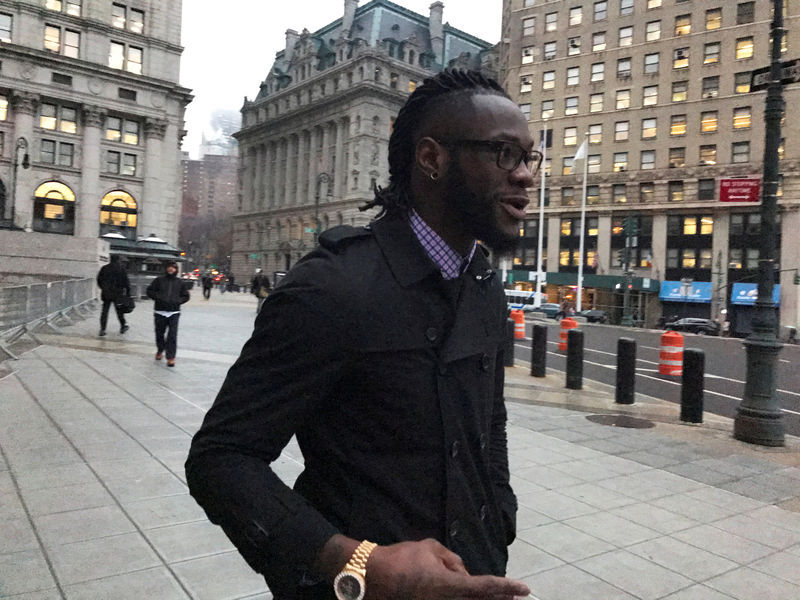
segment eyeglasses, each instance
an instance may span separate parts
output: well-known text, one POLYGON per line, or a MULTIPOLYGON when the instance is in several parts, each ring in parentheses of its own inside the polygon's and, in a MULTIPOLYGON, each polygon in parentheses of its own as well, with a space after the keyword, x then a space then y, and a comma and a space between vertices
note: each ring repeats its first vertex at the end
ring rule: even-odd
POLYGON ((444 146, 472 146, 496 153, 496 163, 499 168, 508 172, 514 172, 523 161, 531 174, 535 176, 538 172, 543 159, 543 154, 535 150, 528 151, 515 142, 505 141, 463 139, 465 140, 437 140, 438 143, 444 146))

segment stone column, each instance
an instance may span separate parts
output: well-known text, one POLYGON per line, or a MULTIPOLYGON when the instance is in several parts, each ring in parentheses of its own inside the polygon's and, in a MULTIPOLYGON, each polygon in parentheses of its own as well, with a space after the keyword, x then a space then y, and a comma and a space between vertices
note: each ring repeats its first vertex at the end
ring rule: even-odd
POLYGON ((144 228, 136 230, 139 236, 147 236, 152 233, 156 233, 163 229, 162 217, 160 209, 160 197, 162 190, 162 146, 167 124, 166 120, 147 118, 144 123, 145 147, 144 196, 139 202, 139 218, 144 228))
POLYGON ((255 159, 254 191, 249 208, 249 212, 255 212, 263 208, 264 194, 263 195, 264 172, 264 164, 265 150, 264 145, 261 143, 256 146, 255 159))
POLYGON ((552 214, 547 217, 547 257, 546 272, 558 272, 559 268, 560 244, 560 217, 556 214, 552 214))
POLYGON ((83 131, 81 167, 81 185, 80 194, 77 199, 76 236, 84 238, 96 238, 99 234, 99 227, 101 196, 100 182, 101 152, 100 144, 105 115, 105 111, 96 106, 83 106, 83 131))
POLYGON ((597 258, 598 265, 597 274, 609 274, 614 264, 614 257, 611 256, 611 237, 612 217, 612 213, 599 213, 598 218, 597 258))
POLYGON ((273 162, 275 158, 275 152, 274 143, 267 141, 265 144, 265 178, 264 187, 265 207, 273 207, 275 203, 274 188, 274 167, 273 162))
MULTIPOLYGON (((780 262, 781 268, 787 268, 791 266, 800 265, 800 245, 795 237, 800 229, 800 210, 796 207, 784 206, 781 215, 781 233, 780 262)), ((780 297, 780 324, 783 328, 787 326, 800 327, 800 286, 794 284, 795 271, 790 270, 780 273, 781 292, 780 297)))
POLYGON ((308 192, 308 204, 313 206, 315 201, 316 187, 316 179, 318 170, 317 159, 317 150, 319 131, 317 127, 312 127, 310 130, 310 136, 309 143, 310 149, 309 153, 308 176, 309 187, 308 192))
POLYGON ((333 186, 333 194, 338 201, 343 198, 345 194, 344 186, 345 176, 345 164, 344 157, 345 153, 344 144, 346 128, 346 123, 345 119, 340 119, 336 125, 336 145, 335 168, 334 167, 335 174, 333 186))
POLYGON ((290 206, 294 204, 294 194, 292 190, 292 184, 295 180, 296 174, 296 162, 294 158, 294 153, 296 149, 296 137, 291 135, 286 140, 286 149, 285 180, 283 194, 284 192, 284 202, 285 206, 290 206))
POLYGON ((286 139, 280 139, 276 141, 275 185, 275 202, 276 206, 280 207, 285 205, 285 189, 286 181, 285 174, 286 139))
POLYGON ((305 131, 301 130, 298 134, 297 141, 297 155, 295 179, 296 184, 295 197, 294 203, 299 206, 304 205, 306 199, 304 195, 304 184, 307 180, 308 174, 308 165, 305 157, 306 147, 305 131))
POLYGON ((667 257, 667 226, 668 218, 666 214, 654 214, 653 219, 652 248, 653 268, 652 276, 657 279, 661 280, 666 279, 667 257))
POLYGON ((27 149, 20 149, 18 156, 18 167, 16 171, 16 179, 13 183, 13 188, 9 195, 13 200, 13 205, 9 208, 13 211, 14 219, 14 225, 29 231, 32 227, 33 221, 33 200, 35 181, 35 177, 31 169, 24 169, 22 165, 25 152, 29 153, 31 164, 34 160, 34 151, 36 147, 34 136, 34 118, 38 110, 39 102, 38 94, 21 92, 11 95, 11 104, 14 116, 14 136, 6 140, 6 144, 10 149, 12 158, 16 151, 18 140, 24 139, 27 144, 27 149))
POLYGON ((714 216, 712 243, 712 262, 711 275, 712 287, 711 318, 723 321, 721 310, 727 308, 727 300, 730 296, 730 290, 727 286, 729 257, 729 238, 730 214, 726 211, 718 211, 714 216))
MULTIPOLYGON (((323 140, 321 158, 321 171, 331 175, 331 158, 329 150, 331 142, 331 122, 326 122, 323 126, 322 134, 323 136, 323 140)), ((327 196, 332 183, 329 178, 329 183, 321 184, 320 189, 320 202, 322 203, 327 196)))

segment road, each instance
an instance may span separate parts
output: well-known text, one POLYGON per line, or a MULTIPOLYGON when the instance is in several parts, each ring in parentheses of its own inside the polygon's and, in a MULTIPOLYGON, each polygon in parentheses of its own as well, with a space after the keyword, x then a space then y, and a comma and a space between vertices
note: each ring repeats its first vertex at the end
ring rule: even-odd
MULTIPOLYGON (((601 325, 584 324, 584 377, 614 386, 615 382, 617 340, 621 337, 633 338, 637 343, 636 392, 677 403, 680 399, 680 377, 660 376, 658 370, 661 331, 625 328, 601 325)), ((702 349, 705 353, 706 368, 705 383, 705 411, 733 418, 743 394, 746 365, 744 348, 740 339, 703 336, 684 334, 685 347, 702 349)), ((800 345, 784 346, 779 356, 778 371, 778 395, 785 414, 786 432, 800 436, 800 345)), ((565 367, 565 354, 557 349, 559 326, 554 320, 548 320, 548 348, 547 367, 562 371, 565 367)), ((515 343, 515 360, 530 364, 530 339, 533 321, 527 321, 526 326, 526 338, 515 343)))

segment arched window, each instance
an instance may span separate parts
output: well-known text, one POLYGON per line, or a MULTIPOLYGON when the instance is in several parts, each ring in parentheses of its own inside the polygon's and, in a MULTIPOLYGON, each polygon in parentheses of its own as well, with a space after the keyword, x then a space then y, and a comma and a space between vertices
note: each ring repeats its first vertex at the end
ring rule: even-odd
POLYGON ((33 227, 34 231, 70 235, 74 233, 75 194, 69 187, 62 183, 55 181, 50 181, 40 185, 35 191, 34 198, 34 212, 33 227))
POLYGON ((100 236, 116 231, 130 240, 136 240, 137 215, 137 203, 129 193, 121 190, 114 190, 104 196, 101 202, 100 223, 100 236))

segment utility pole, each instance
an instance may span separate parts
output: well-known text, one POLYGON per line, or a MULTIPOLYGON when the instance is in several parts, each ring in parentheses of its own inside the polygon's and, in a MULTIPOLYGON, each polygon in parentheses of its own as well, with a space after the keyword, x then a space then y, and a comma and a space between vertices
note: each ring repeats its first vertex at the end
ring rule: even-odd
POLYGON ((781 54, 782 42, 784 34, 783 19, 783 0, 773 0, 772 39, 770 73, 765 106, 765 143, 763 175, 763 195, 760 213, 761 221, 758 291, 751 333, 744 343, 746 351, 746 378, 744 396, 737 412, 734 423, 734 437, 743 441, 766 446, 784 446, 785 428, 782 411, 776 394, 777 382, 776 376, 778 356, 782 346, 777 337, 776 311, 772 300, 775 272, 775 244, 777 201, 777 192, 779 181, 779 148, 781 137, 781 122, 784 112, 781 54))
POLYGON ((623 225, 623 231, 625 239, 625 247, 623 251, 624 286, 623 295, 623 313, 621 325, 626 326, 633 326, 633 318, 631 310, 630 295, 632 284, 632 271, 631 267, 632 259, 632 250, 634 243, 634 237, 638 232, 635 219, 629 216, 624 218, 623 225))
POLYGON ((721 318, 725 309, 725 297, 723 281, 724 272, 722 266, 722 251, 719 251, 717 256, 716 265, 716 269, 712 274, 713 277, 716 283, 716 288, 712 298, 712 319, 722 322, 721 318))

